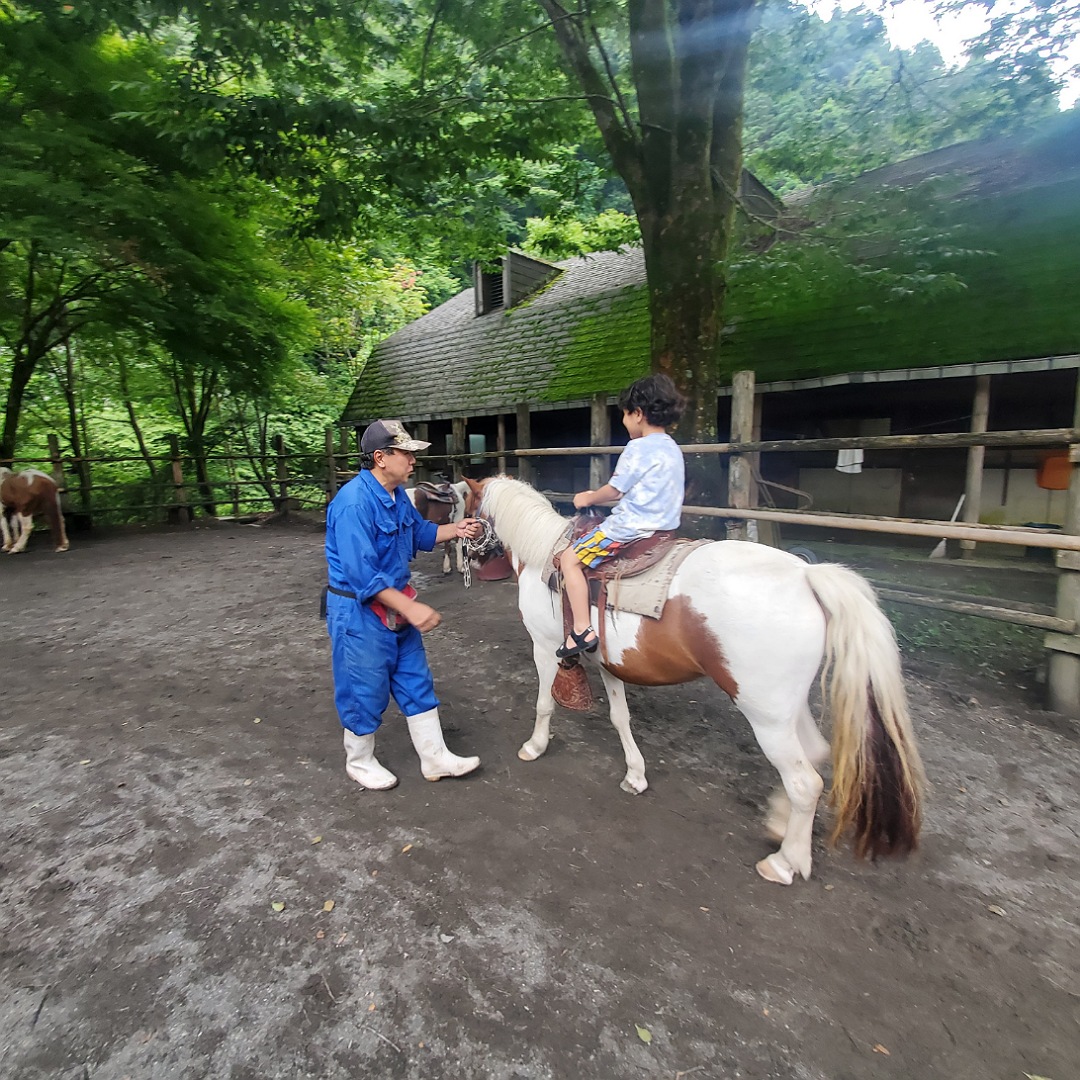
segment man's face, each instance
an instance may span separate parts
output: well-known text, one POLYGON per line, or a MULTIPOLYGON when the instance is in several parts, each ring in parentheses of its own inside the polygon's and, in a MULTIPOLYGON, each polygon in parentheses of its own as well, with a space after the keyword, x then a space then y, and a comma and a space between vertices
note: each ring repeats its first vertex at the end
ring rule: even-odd
POLYGON ((382 472, 382 478, 388 486, 395 487, 405 484, 414 470, 416 458, 412 452, 395 449, 383 449, 374 452, 374 460, 376 465, 382 472))

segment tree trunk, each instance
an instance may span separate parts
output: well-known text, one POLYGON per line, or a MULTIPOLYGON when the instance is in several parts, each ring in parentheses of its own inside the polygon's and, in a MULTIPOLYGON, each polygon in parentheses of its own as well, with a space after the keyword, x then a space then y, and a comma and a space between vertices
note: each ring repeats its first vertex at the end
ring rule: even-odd
POLYGON ((685 441, 715 442, 720 368, 719 347, 726 287, 724 267, 732 237, 742 157, 742 119, 747 53, 754 26, 754 0, 628 0, 626 12, 637 115, 619 87, 613 63, 604 46, 605 35, 591 21, 590 8, 571 10, 560 0, 536 0, 548 16, 571 73, 583 90, 615 167, 627 185, 642 232, 651 317, 652 370, 668 373, 690 401, 677 433, 685 441))
POLYGON ((13 362, 5 409, 3 430, 0 436, 0 464, 10 462, 14 456, 16 436, 25 392, 40 357, 25 351, 17 351, 13 362))
POLYGON ((690 400, 678 429, 683 441, 704 443, 717 441, 717 398, 719 387, 719 339, 726 286, 721 266, 711 249, 708 226, 711 209, 647 231, 644 244, 651 320, 651 354, 653 371, 667 373, 690 400))
POLYGON ((80 423, 80 416, 83 411, 79 408, 77 383, 72 345, 69 337, 65 342, 65 377, 63 381, 63 388, 67 405, 72 454, 79 479, 81 509, 85 514, 89 514, 91 509, 91 480, 89 464, 86 458, 89 448, 88 441, 83 437, 84 431, 80 423))

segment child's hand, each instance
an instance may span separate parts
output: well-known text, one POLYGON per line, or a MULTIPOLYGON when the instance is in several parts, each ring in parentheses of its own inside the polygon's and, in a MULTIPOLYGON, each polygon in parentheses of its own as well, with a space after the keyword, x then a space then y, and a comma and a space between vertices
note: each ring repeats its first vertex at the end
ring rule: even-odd
POLYGON ((575 494, 573 504, 576 509, 584 509, 593 505, 594 491, 588 490, 575 494))

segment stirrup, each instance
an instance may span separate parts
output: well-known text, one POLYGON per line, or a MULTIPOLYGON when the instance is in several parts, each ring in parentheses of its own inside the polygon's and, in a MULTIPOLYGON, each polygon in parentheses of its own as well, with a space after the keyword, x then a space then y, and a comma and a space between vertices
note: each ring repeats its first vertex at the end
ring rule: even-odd
POLYGON ((579 634, 570 629, 570 636, 574 643, 573 647, 567 648, 564 644, 556 650, 556 657, 560 659, 566 659, 586 652, 591 653, 596 651, 599 643, 597 638, 591 641, 586 641, 587 634, 596 633, 593 627, 589 626, 579 634))

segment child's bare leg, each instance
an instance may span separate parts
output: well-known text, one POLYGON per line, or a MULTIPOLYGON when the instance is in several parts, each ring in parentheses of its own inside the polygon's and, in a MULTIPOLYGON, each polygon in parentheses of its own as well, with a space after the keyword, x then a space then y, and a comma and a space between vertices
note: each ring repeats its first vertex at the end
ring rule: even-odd
MULTIPOLYGON (((560 555, 559 563, 563 578, 563 583, 571 608, 574 632, 580 635, 590 627, 590 621, 588 585, 584 575, 582 566, 571 547, 567 547, 560 555)), ((575 644, 568 636, 564 644, 569 648, 575 644)), ((595 640, 595 633, 586 640, 595 640)))

